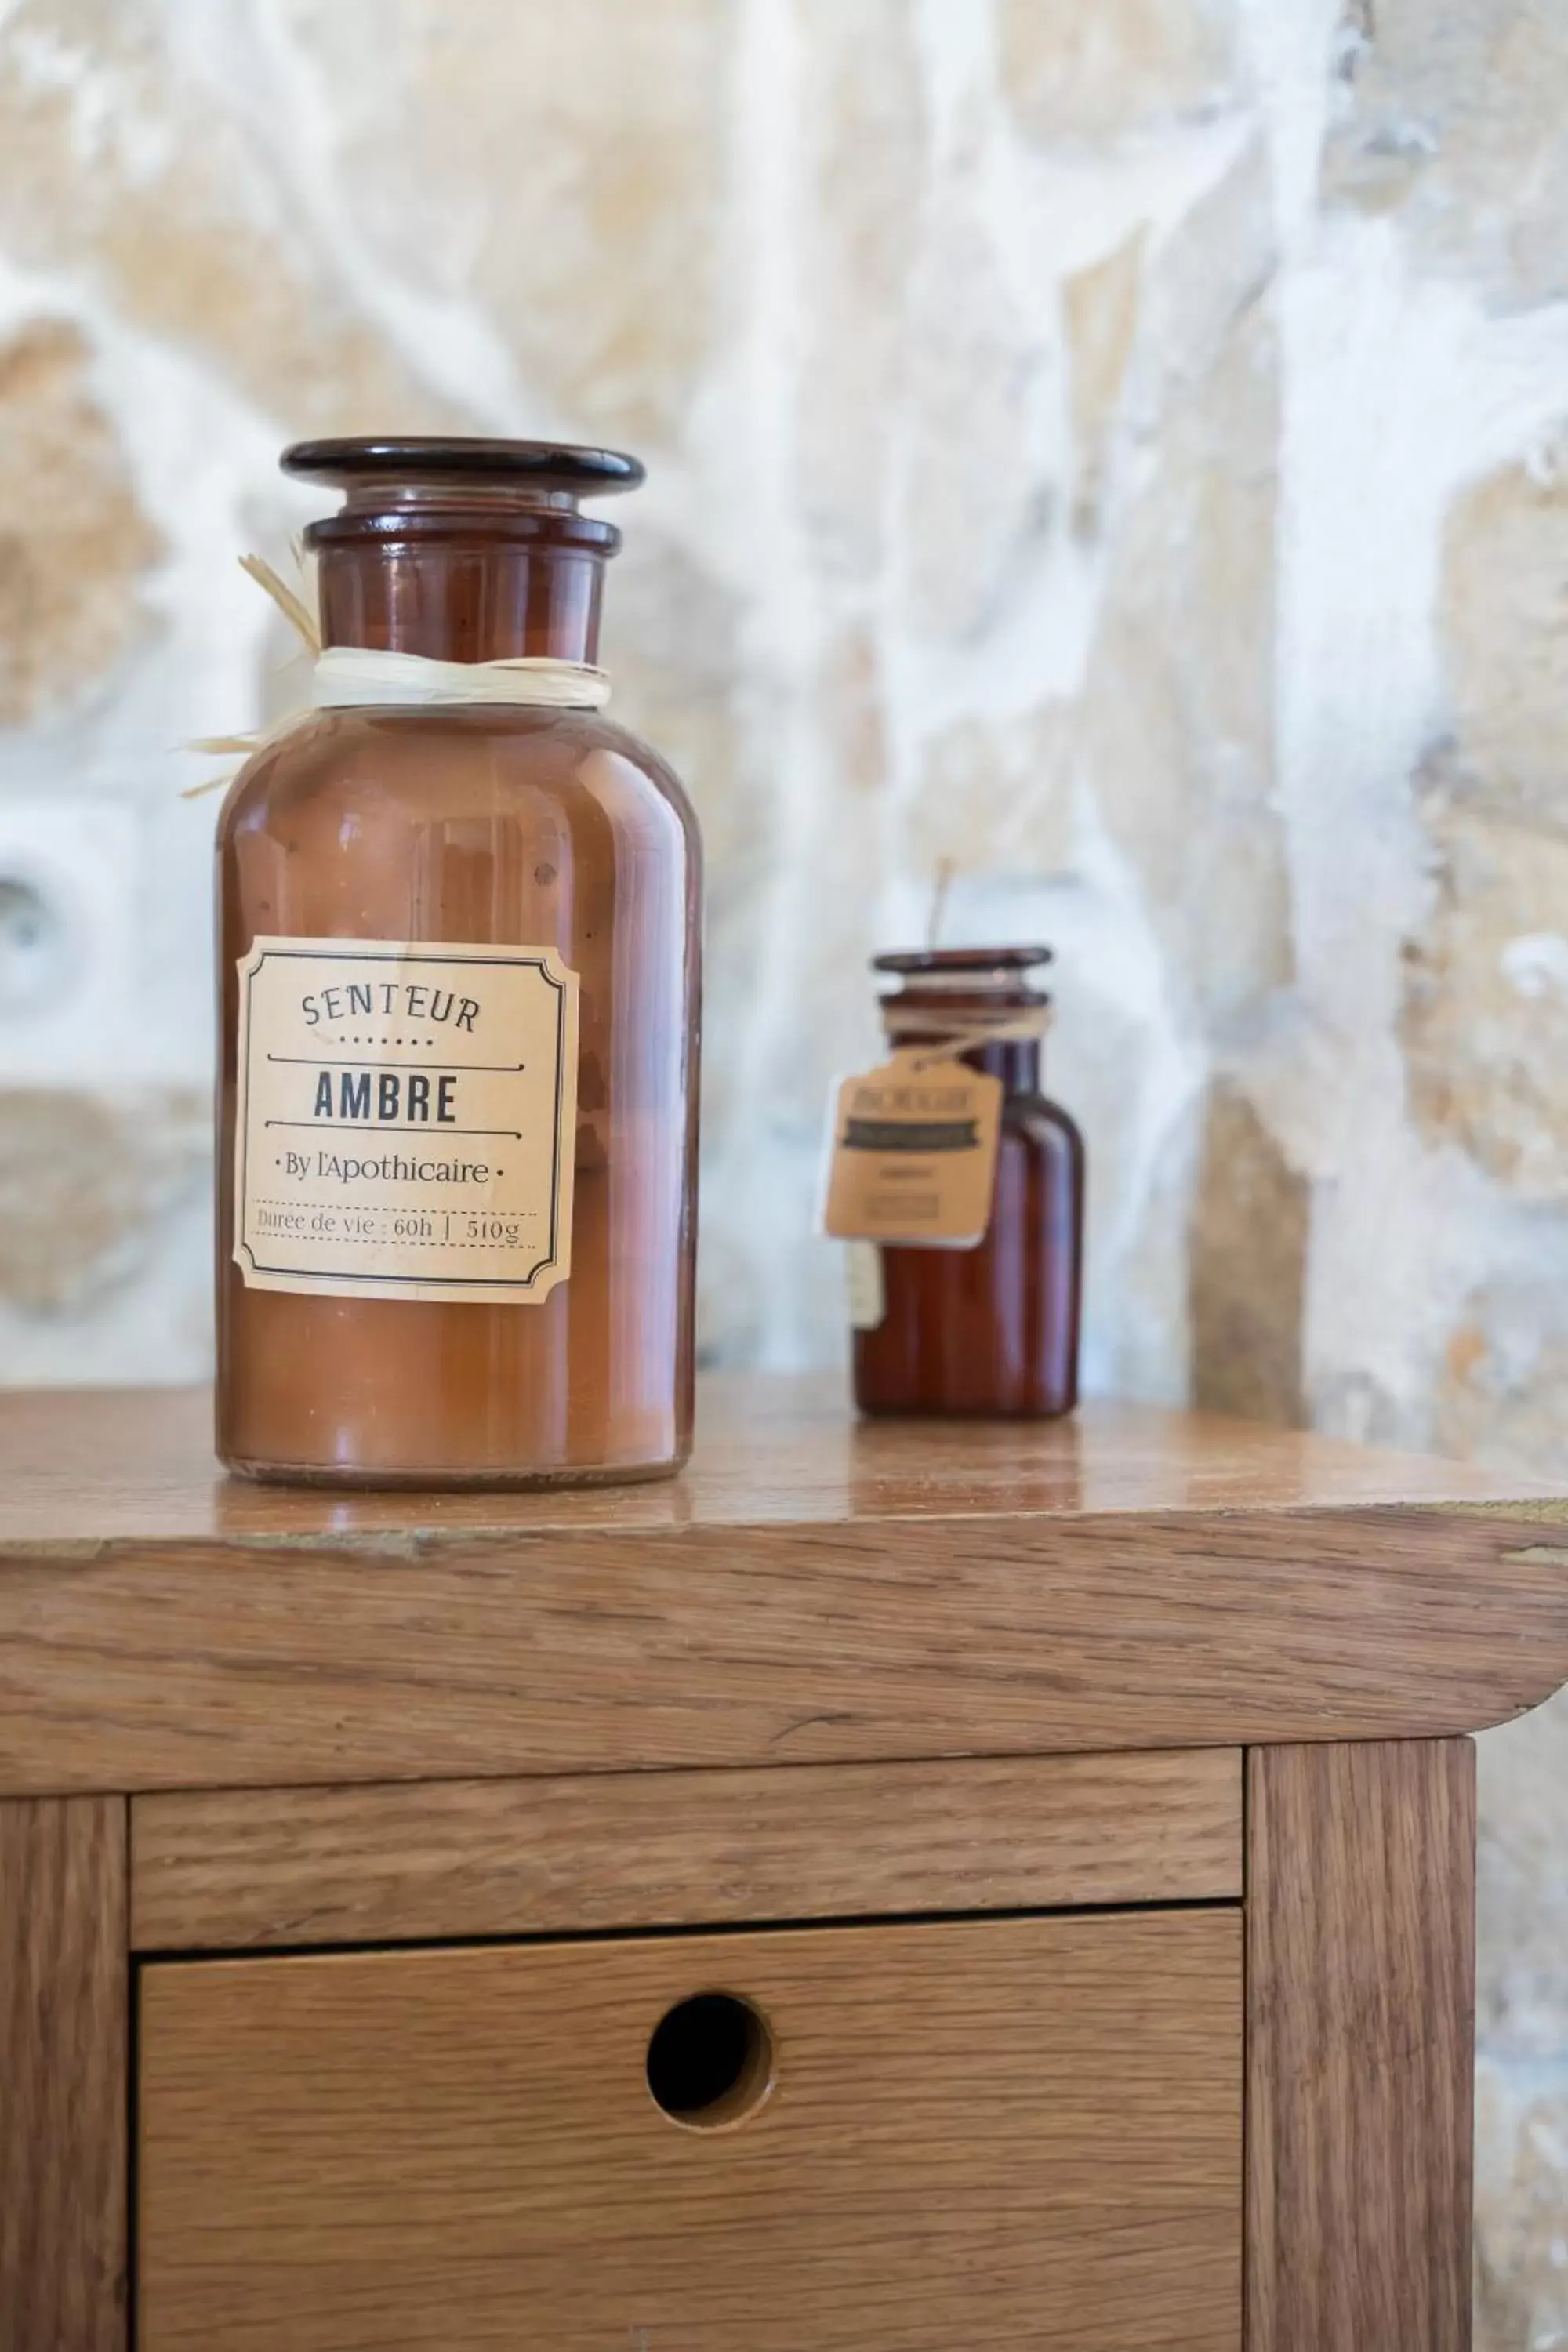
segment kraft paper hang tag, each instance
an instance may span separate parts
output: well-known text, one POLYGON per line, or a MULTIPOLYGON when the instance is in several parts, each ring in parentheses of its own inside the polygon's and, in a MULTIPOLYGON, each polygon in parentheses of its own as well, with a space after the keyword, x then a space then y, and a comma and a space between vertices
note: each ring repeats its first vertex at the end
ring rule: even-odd
POLYGON ((1001 1080, 951 1058, 932 1059, 930 1048, 897 1051, 885 1065, 841 1081, 834 1096, 823 1230, 835 1238, 910 1245, 973 1247, 984 1238, 991 1214, 1003 1094, 1001 1080))

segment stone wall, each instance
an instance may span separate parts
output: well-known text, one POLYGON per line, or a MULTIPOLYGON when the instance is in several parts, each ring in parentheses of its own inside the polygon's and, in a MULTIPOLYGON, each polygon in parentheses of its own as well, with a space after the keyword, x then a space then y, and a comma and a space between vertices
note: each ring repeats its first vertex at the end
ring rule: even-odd
MULTIPOLYGON (((4 0, 0 37, 0 1378, 189 1379, 207 1364, 208 803, 183 803, 183 740, 287 705, 295 688, 279 628, 232 561, 247 545, 280 557, 308 506, 273 473, 277 446, 302 430, 446 428, 584 435, 637 446, 653 471, 612 585, 617 706, 685 767, 712 854, 703 1327, 710 1356, 795 1365, 839 1351, 839 1268, 806 1234, 826 1080, 874 1037, 865 956, 921 934, 936 862, 959 859, 949 935, 1052 938, 1061 952, 1054 1084, 1089 1129, 1094 1180, 1088 1367, 1093 1382, 1562 1473, 1568 1368, 1568 18, 1559 0, 4 0)), ((1485 1742, 1481 2306, 1489 2352, 1568 2344, 1568 1710, 1485 1742)))

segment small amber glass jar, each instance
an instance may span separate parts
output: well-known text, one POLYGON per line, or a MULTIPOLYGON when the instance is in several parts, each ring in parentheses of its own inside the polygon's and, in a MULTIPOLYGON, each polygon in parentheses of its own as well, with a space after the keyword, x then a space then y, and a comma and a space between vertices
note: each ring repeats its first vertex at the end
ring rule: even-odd
POLYGON ((1077 1403, 1085 1158, 1081 1135, 1067 1113, 1040 1091, 1040 1053, 1050 999, 1026 982, 1029 971, 1050 959, 1047 948, 951 949, 881 955, 873 967, 902 983, 882 1001, 889 1038, 897 1046, 936 1047, 952 1040, 961 1060, 1000 1079, 1004 1091, 993 1202, 985 1234, 973 1248, 881 1244, 880 1321, 854 1334, 854 1393, 862 1413, 1044 1417, 1067 1414, 1077 1403))
MULTIPOLYGON (((368 690, 363 707, 324 709, 258 751, 230 790, 217 837, 220 1024, 217 1447, 231 1469, 257 1477, 339 1485, 535 1485, 658 1476, 686 1458, 691 1432, 700 857, 696 823, 678 780, 647 747, 589 707, 541 707, 541 674, 516 679, 516 701, 420 702, 422 672, 392 667, 411 698, 368 690)), ((466 665, 524 658, 585 667, 595 661, 604 569, 620 534, 579 511, 579 499, 636 486, 642 467, 616 453, 532 443, 428 440, 301 444, 285 454, 285 470, 344 490, 342 511, 312 526, 324 644, 466 665)))

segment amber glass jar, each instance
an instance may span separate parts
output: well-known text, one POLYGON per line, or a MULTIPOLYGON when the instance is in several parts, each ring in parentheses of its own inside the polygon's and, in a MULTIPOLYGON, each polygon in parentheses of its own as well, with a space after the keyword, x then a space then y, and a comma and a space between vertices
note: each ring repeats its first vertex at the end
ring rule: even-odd
MULTIPOLYGON (((700 851, 694 818, 678 780, 652 751, 591 709, 536 707, 525 678, 515 703, 343 707, 321 711, 254 755, 229 792, 217 840, 220 1022, 217 1444, 224 1462, 246 1475, 345 1485, 526 1485, 656 1476, 679 1467, 691 1442, 700 851)), ((594 663, 605 565, 620 534, 579 511, 579 499, 636 486, 641 467, 614 453, 531 443, 435 440, 303 443, 285 453, 285 470, 345 490, 342 511, 312 526, 324 644, 473 664, 527 656, 594 663)))
POLYGON ((1046 948, 949 950, 879 955, 873 967, 902 983, 882 1001, 890 1042, 901 1048, 962 1043, 959 1059, 1000 1079, 1004 1091, 993 1206, 984 1235, 973 1248, 880 1245, 880 1320, 854 1333, 855 1401, 864 1413, 1046 1417, 1067 1413, 1077 1402, 1085 1159, 1082 1139, 1070 1117, 1040 1091, 1041 1038, 1050 1000, 1026 978, 1051 955, 1046 948), (1035 1033, 982 1036, 989 1030, 1035 1033))

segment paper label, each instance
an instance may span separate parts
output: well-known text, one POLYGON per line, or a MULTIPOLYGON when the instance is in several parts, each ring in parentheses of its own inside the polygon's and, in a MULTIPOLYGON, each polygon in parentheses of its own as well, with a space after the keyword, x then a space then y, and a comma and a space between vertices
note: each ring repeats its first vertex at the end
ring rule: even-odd
POLYGON ((824 1231, 840 1239, 954 1247, 974 1246, 983 1239, 989 1222, 999 1136, 1003 1088, 1000 1079, 951 1058, 932 1062, 926 1047, 895 1053, 886 1065, 840 1082, 834 1100, 824 1231))
POLYGON ((526 1303, 543 1298, 570 1271, 577 1076, 577 979, 549 948, 263 937, 240 961, 234 1255, 248 1287, 338 1296, 526 1303))
POLYGON ((887 1312, 885 1273, 880 1247, 875 1243, 851 1239, 845 1247, 847 1293, 851 1327, 858 1330, 875 1330, 882 1327, 887 1312))

